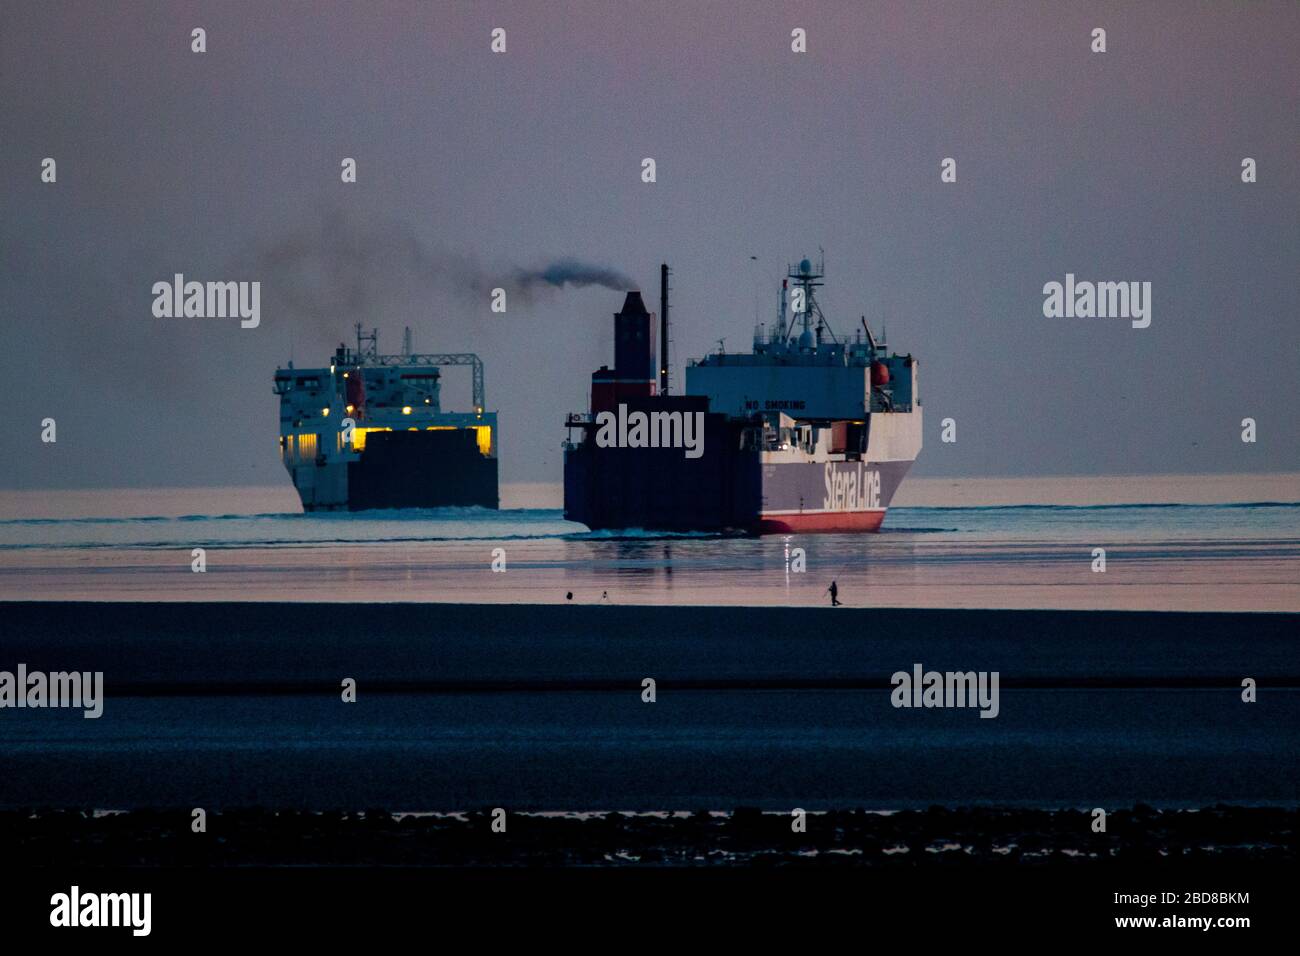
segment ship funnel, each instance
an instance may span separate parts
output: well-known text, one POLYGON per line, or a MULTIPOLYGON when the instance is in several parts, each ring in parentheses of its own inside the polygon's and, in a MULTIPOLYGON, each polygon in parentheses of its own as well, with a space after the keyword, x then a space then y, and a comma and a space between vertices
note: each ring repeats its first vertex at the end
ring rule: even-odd
POLYGON ((649 315, 648 311, 645 306, 641 292, 637 290, 631 290, 626 293, 626 297, 621 311, 616 314, 625 316, 640 315, 649 315))
POLYGON ((640 291, 632 290, 627 292, 621 311, 615 315, 615 368, 618 380, 623 384, 634 383, 638 394, 653 395, 658 376, 657 350, 654 324, 644 302, 640 291))

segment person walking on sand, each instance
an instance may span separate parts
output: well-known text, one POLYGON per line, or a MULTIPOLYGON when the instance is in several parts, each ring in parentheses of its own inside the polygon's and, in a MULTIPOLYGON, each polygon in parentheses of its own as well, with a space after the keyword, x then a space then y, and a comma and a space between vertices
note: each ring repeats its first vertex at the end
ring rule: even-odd
POLYGON ((827 590, 831 597, 832 606, 841 606, 841 602, 838 601, 838 588, 836 583, 833 579, 827 590))

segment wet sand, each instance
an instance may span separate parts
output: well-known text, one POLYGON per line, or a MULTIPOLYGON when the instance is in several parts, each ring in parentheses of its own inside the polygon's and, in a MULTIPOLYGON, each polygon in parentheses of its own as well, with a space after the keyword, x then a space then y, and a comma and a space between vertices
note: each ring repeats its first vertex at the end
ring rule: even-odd
POLYGON ((390 690, 496 687, 620 688, 652 674, 662 682, 702 686, 887 688, 889 675, 917 660, 938 669, 1000 670, 1004 687, 1157 686, 1238 686, 1242 674, 1276 686, 1300 686, 1295 614, 923 609, 799 608, 409 604, 2 602, 5 659, 48 670, 103 670, 108 684, 127 694, 152 689, 187 693, 225 686, 240 694, 258 686, 335 686, 341 673, 390 690))
POLYGON ((93 721, 74 711, 10 710, 0 718, 0 807, 135 809, 158 807, 439 810, 500 806, 521 810, 870 809, 979 806, 1196 808, 1219 803, 1293 807, 1300 802, 1300 680, 1294 651, 1296 615, 1007 611, 331 604, 63 604, 35 602, 0 606, 7 627, 3 663, 45 670, 104 671, 104 714, 93 721), (996 720, 965 708, 901 709, 891 706, 891 675, 919 663, 927 669, 999 672, 1000 702, 996 720), (1241 701, 1243 677, 1258 683, 1258 703, 1241 701), (344 677, 356 680, 357 703, 340 700, 344 677), (656 681, 656 702, 643 700, 644 679, 656 681))

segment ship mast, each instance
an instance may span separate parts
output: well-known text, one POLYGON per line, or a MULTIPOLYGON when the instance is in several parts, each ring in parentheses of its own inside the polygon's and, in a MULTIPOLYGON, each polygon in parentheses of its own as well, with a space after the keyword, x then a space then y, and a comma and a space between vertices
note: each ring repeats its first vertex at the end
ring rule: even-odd
MULTIPOLYGON (((799 348, 814 348, 814 335, 813 316, 818 320, 815 329, 816 341, 819 341, 823 329, 831 334, 832 341, 835 338, 816 300, 816 290, 824 285, 824 271, 815 271, 810 260, 805 258, 800 262, 797 270, 791 270, 788 274, 787 280, 793 280, 803 306, 800 316, 801 332, 798 343, 799 348)), ((782 304, 784 311, 784 293, 782 304)))

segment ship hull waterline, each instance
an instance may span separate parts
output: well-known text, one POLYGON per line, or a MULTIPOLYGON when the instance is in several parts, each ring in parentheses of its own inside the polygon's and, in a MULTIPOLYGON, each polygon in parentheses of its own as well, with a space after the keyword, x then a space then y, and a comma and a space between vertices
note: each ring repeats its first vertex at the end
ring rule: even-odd
POLYGON ((574 492, 566 497, 566 518, 598 531, 629 530, 673 532, 715 532, 747 535, 879 532, 892 499, 913 463, 905 460, 760 463, 755 455, 751 472, 742 466, 727 483, 699 482, 665 464, 649 482, 641 468, 620 463, 618 454, 604 457, 600 477, 623 488, 618 510, 583 507, 588 496, 578 493, 596 468, 592 459, 575 456, 566 462, 567 487, 574 492), (691 518, 682 520, 680 502, 689 499, 693 505, 691 518), (710 494, 707 488, 724 488, 721 494, 710 494))

